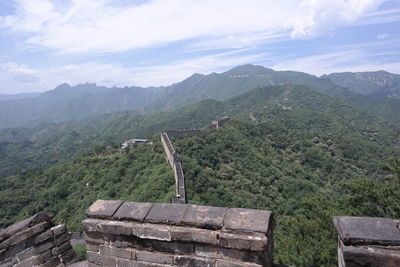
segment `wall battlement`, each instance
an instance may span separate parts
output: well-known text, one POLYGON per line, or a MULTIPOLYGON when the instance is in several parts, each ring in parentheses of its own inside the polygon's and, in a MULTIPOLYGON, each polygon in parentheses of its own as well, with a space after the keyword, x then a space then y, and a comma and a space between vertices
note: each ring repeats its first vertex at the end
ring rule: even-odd
POLYGON ((66 229, 65 225, 55 225, 51 220, 54 214, 41 212, 31 217, 16 223, 0 231, 0 267, 14 266, 18 267, 33 266, 47 266, 51 267, 56 266, 63 266, 68 265, 76 261, 76 258, 70 242, 70 236, 66 229))
POLYGON ((233 267, 238 266, 256 267, 261 266, 272 266, 274 214, 268 211, 247 209, 211 207, 205 206, 156 203, 145 203, 97 200, 86 212, 88 218, 83 223, 86 238, 88 253, 88 261, 91 266, 156 266, 160 267, 185 266, 233 267))

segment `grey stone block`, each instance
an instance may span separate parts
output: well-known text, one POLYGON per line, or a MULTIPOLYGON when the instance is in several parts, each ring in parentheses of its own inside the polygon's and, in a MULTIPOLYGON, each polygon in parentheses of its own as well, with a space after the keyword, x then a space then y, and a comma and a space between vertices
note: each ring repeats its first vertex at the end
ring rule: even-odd
POLYGON ((63 224, 59 225, 58 225, 51 228, 52 232, 53 230, 53 235, 56 237, 62 234, 67 232, 67 229, 65 225, 63 224))
POLYGON ((269 211, 261 210, 248 209, 238 208, 230 208, 227 212, 224 224, 224 228, 230 230, 242 231, 249 232, 258 232, 267 233, 270 227, 272 227, 273 213, 269 211))
POLYGON ((262 251, 266 250, 268 242, 268 240, 265 234, 258 233, 244 234, 237 234, 227 233, 221 232, 219 238, 219 245, 224 247, 231 248, 239 249, 243 250, 262 251))
POLYGON ((113 216, 113 218, 118 219, 130 220, 143 222, 146 216, 150 210, 153 205, 153 203, 128 202, 124 202, 113 216))
POLYGON ((400 251, 399 247, 390 247, 373 245, 365 246, 346 246, 340 240, 339 246, 339 250, 342 255, 345 266, 352 267, 360 267, 369 266, 378 267, 382 266, 389 267, 396 267, 400 266, 400 251))
POLYGON ((201 229, 182 227, 172 227, 171 230, 172 240, 184 242, 188 242, 201 243, 216 245, 218 244, 218 233, 215 231, 201 229))
POLYGON ((341 239, 345 245, 358 245, 363 244, 365 245, 370 244, 381 245, 400 246, 400 231, 398 227, 400 220, 397 220, 385 218, 357 217, 352 217, 345 216, 341 217, 334 217, 333 221, 341 239))
POLYGON ((151 223, 166 224, 181 225, 182 223, 183 218, 189 206, 177 204, 161 203, 155 203, 151 209, 150 210, 144 221, 147 222, 151 223))
POLYGON ((98 200, 90 206, 86 211, 86 215, 89 217, 100 218, 110 218, 112 217, 123 202, 124 201, 114 200, 98 200))
POLYGON ((247 263, 235 261, 227 260, 222 260, 218 259, 217 261, 216 259, 216 267, 261 267, 263 266, 258 264, 252 263, 247 263))
POLYGON ((70 241, 70 237, 69 233, 65 233, 61 235, 55 239, 54 240, 54 244, 55 246, 59 246, 65 242, 70 241))
POLYGON ((36 255, 37 252, 36 251, 33 247, 30 248, 25 250, 15 255, 16 258, 18 262, 21 262, 26 260, 36 255))
POLYGON ((210 267, 214 267, 215 265, 215 260, 211 259, 206 259, 197 257, 183 256, 176 256, 175 259, 175 264, 179 266, 192 267, 203 267, 205 266, 210 267))
POLYGON ((164 253, 153 252, 143 251, 137 251, 136 256, 137 254, 137 261, 141 261, 145 262, 163 264, 173 264, 174 262, 174 260, 173 255, 164 253))
POLYGON ((226 208, 206 206, 188 205, 189 207, 183 219, 183 224, 196 227, 210 229, 221 229, 223 225, 224 221, 225 214, 228 209, 226 208))
POLYGON ((50 229, 40 234, 34 238, 35 245, 36 244, 42 243, 42 242, 51 238, 53 238, 53 231, 50 229))
POLYGON ((171 227, 169 226, 164 225, 146 224, 137 224, 136 227, 132 227, 132 235, 144 239, 158 240, 165 241, 170 241, 172 240, 171 235, 171 227))
POLYGON ((212 246, 200 244, 195 244, 194 247, 195 253, 197 256, 209 258, 219 258, 220 256, 220 248, 216 246, 212 246))
POLYGON ((127 248, 125 249, 117 248, 108 246, 101 246, 100 249, 100 254, 103 255, 115 257, 119 258, 128 259, 130 260, 135 259, 136 255, 136 254, 135 250, 127 248))

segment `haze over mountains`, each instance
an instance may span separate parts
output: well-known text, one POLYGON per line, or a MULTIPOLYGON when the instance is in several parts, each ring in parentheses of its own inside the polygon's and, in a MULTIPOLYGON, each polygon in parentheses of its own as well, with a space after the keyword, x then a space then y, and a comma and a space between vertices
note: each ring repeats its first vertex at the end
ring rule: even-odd
POLYGON ((261 86, 287 84, 303 84, 311 87, 316 91, 339 97, 352 104, 362 109, 373 113, 383 118, 394 121, 400 121, 397 115, 400 110, 400 75, 393 74, 383 71, 355 73, 336 73, 317 77, 306 73, 290 71, 276 71, 261 66, 251 65, 243 65, 220 74, 214 73, 206 75, 195 74, 181 82, 165 87, 151 87, 145 88, 137 87, 109 88, 90 83, 73 86, 62 84, 53 90, 45 92, 39 95, 0 95, 0 128, 4 128, 24 126, 33 126, 42 123, 81 119, 90 115, 129 110, 137 114, 150 113, 174 110, 197 102, 206 99, 213 99, 222 101, 261 86))

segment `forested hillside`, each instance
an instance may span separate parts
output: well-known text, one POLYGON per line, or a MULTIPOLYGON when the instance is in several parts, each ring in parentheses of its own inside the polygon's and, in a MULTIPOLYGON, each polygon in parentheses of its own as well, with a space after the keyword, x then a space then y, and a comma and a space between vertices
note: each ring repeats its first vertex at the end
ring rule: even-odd
POLYGON ((71 230, 79 230, 84 210, 96 199, 123 199, 133 201, 152 201, 169 202, 174 193, 174 180, 173 175, 165 160, 158 133, 162 130, 200 128, 204 129, 198 136, 173 140, 174 146, 181 157, 186 178, 186 188, 189 202, 198 204, 265 209, 276 212, 278 225, 275 234, 275 262, 300 266, 336 266, 336 235, 331 222, 332 215, 348 215, 396 217, 400 214, 400 200, 399 161, 393 158, 399 157, 400 137, 400 127, 358 109, 337 98, 324 95, 304 86, 289 85, 259 88, 223 102, 207 100, 174 112, 140 116, 122 113, 111 117, 99 119, 98 123, 92 125, 90 138, 95 142, 101 140, 102 145, 91 151, 50 167, 24 171, 5 178, 0 189, 0 201, 1 211, 0 228, 40 210, 54 210, 57 214, 56 220, 67 223, 71 230), (122 154, 112 147, 122 139, 150 136, 154 144, 142 144, 122 154), (229 115, 232 120, 219 129, 213 130, 207 128, 209 121, 229 115))

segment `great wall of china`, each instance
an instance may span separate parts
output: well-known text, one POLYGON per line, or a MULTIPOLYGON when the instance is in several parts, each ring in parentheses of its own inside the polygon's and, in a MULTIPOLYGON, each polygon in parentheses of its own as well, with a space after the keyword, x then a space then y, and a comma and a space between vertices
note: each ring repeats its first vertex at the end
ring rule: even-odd
MULTIPOLYGON (((157 267, 190 266, 225 267, 272 267, 274 246, 273 232, 275 224, 274 213, 270 211, 249 209, 202 206, 187 204, 184 175, 181 162, 168 136, 180 137, 197 135, 198 129, 190 131, 165 131, 161 133, 161 140, 169 163, 174 171, 176 183, 176 194, 171 203, 150 203, 128 202, 116 200, 98 200, 89 207, 86 212, 87 218, 82 222, 87 253, 87 261, 76 265, 76 256, 71 246, 70 235, 64 225, 55 225, 51 220, 53 214, 42 212, 0 231, 0 267, 57 266, 74 266, 157 267)), ((341 216, 332 218, 338 234, 338 267, 400 267, 400 221, 386 218, 354 217, 341 216)), ((218 128, 230 118, 212 122, 210 128, 218 128)))

